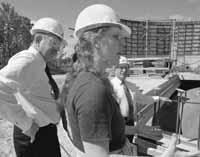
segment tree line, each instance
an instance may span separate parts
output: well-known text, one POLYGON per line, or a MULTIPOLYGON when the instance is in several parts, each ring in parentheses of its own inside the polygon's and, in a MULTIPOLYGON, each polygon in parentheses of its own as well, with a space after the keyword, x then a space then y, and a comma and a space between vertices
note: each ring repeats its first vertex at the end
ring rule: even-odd
POLYGON ((15 10, 15 9, 11 4, 3 2, 1 2, 0 5, 0 68, 4 66, 7 62, 11 56, 24 49, 28 48, 31 42, 32 41, 30 32, 29 32, 32 26, 31 21, 29 18, 19 15, 15 10))
MULTIPOLYGON (((7 64, 8 60, 15 54, 29 47, 32 41, 32 35, 30 34, 30 30, 33 25, 30 19, 26 17, 20 15, 16 12, 14 7, 10 4, 6 2, 1 2, 0 5, 0 69, 7 64)), ((52 73, 52 74, 65 73, 66 69, 65 65, 62 65, 63 59, 59 59, 57 60, 52 62, 48 64, 52 73)), ((63 51, 62 53, 67 53, 63 51)))

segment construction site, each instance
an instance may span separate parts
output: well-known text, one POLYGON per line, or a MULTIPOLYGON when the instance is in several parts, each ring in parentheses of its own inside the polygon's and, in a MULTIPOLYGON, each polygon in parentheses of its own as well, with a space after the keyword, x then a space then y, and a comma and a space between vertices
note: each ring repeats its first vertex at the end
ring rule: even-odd
MULTIPOLYGON (((188 151, 198 146, 198 137, 199 130, 198 121, 198 108, 199 100, 198 96, 200 83, 200 77, 199 73, 200 63, 200 21, 188 21, 172 19, 168 20, 131 20, 122 19, 120 21, 130 27, 132 31, 131 37, 126 39, 124 48, 120 55, 126 56, 129 60, 131 66, 129 70, 129 81, 135 83, 146 95, 156 95, 170 97, 174 101, 173 105, 159 103, 153 105, 155 106, 148 105, 144 107, 138 106, 138 119, 141 124, 159 125, 163 130, 180 134, 183 139, 182 143, 179 148, 184 149, 188 151), (197 138, 197 144, 195 147, 195 142, 188 142, 187 139, 193 139, 197 138), (190 125, 191 121, 197 127, 190 125), (184 101, 184 97, 188 99, 188 101, 184 101), (149 116, 153 114, 153 117, 149 116)), ((141 136, 136 139, 136 143, 140 146, 138 150, 154 156, 159 154, 158 152, 163 150, 154 145, 157 140, 153 139, 154 143, 145 136, 141 136)), ((166 142, 170 135, 166 133, 165 138, 161 139, 161 146, 165 147, 166 142)))
MULTIPOLYGON (((199 120, 198 115, 199 111, 198 106, 200 100, 198 96, 200 83, 200 77, 199 73, 200 67, 200 21, 183 21, 172 19, 174 20, 131 20, 121 19, 121 22, 130 27, 132 32, 130 38, 126 38, 123 50, 119 55, 127 57, 130 65, 129 72, 129 76, 127 79, 130 83, 136 84, 139 89, 146 95, 156 95, 170 98, 174 101, 171 105, 167 103, 158 102, 157 104, 139 105, 138 103, 137 112, 138 122, 140 125, 159 126, 163 129, 163 139, 158 139, 150 138, 150 135, 138 135, 134 142, 139 146, 138 150, 141 155, 157 156, 164 151, 169 143, 172 133, 176 133, 179 137, 180 143, 178 149, 192 152, 198 149, 198 140, 190 140, 193 139, 198 139, 199 129, 199 120), (195 127, 189 124, 188 119, 194 122, 195 127)), ((68 148, 66 152, 74 153, 72 148, 63 140, 63 148, 68 148)), ((62 76, 54 76, 60 85, 62 76)), ((69 50, 73 52, 73 41, 72 43, 69 50)), ((113 73, 111 69, 110 73, 113 73)))
MULTIPOLYGON (((156 102, 150 104, 146 104, 135 103, 135 124, 149 128, 158 127, 162 132, 162 137, 158 138, 153 136, 153 132, 147 133, 139 133, 135 134, 131 142, 137 145, 137 152, 139 156, 160 156, 170 145, 170 141, 173 136, 177 137, 176 151, 192 153, 200 150, 200 61, 200 20, 165 19, 161 20, 147 19, 143 20, 135 19, 134 20, 122 18, 120 22, 131 29, 131 33, 130 37, 126 37, 124 43, 122 51, 118 53, 119 57, 126 57, 128 66, 127 79, 127 85, 131 92, 136 89, 144 95, 151 97, 156 96, 159 98, 156 102), (161 101, 161 96, 171 101, 161 101)), ((50 71, 57 84, 60 91, 63 89, 67 73, 71 70, 73 60, 74 48, 76 41, 71 34, 67 45, 62 52, 61 57, 46 64, 50 67, 50 71)), ((13 124, 0 116, 0 157, 16 157, 13 142, 13 124)), ((65 124, 61 121, 57 126, 62 157, 76 157, 76 152, 65 124)), ((16 52, 11 50, 20 49, 18 44, 9 44, 13 46, 10 48, 8 41, 3 40, 0 44, 0 69, 7 65, 8 61, 16 52)), ((34 24, 24 20, 29 24, 26 27, 28 33, 27 40, 22 42, 31 43, 31 36, 28 30, 33 28, 34 24)), ((115 70, 113 67, 107 69, 109 79, 114 78, 115 70)), ((12 30, 5 27, 6 33, 4 32, 5 36, 10 37, 8 32, 12 30)), ((17 36, 11 40, 19 40, 17 36)), ((72 34, 74 33, 74 27, 72 34)), ((116 155, 110 155, 114 157, 116 155)))

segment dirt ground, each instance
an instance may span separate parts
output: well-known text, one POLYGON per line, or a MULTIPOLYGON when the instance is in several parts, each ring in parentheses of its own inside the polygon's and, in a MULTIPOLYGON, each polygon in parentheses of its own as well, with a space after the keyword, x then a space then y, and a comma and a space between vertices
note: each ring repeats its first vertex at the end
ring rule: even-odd
POLYGON ((13 141, 12 136, 13 130, 12 132, 13 128, 13 125, 7 121, 6 121, 2 118, 0 116, 0 157, 15 157, 15 153, 13 147, 13 141))

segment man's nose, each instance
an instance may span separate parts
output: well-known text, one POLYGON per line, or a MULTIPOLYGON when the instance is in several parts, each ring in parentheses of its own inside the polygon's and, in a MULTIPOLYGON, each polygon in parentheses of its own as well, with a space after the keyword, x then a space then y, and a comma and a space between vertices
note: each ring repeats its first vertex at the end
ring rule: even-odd
POLYGON ((125 71, 125 69, 122 68, 121 71, 123 74, 125 71))

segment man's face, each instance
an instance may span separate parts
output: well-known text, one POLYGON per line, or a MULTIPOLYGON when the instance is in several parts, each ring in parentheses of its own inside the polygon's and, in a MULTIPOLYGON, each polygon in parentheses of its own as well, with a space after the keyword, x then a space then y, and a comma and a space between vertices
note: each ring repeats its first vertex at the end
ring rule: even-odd
POLYGON ((51 61, 55 59, 56 59, 57 56, 60 51, 61 46, 62 42, 61 39, 60 39, 57 37, 53 35, 49 34, 47 34, 47 36, 46 34, 40 44, 41 48, 41 52, 43 55, 45 60, 47 61, 51 61))
POLYGON ((126 66, 122 67, 117 67, 115 70, 115 76, 117 77, 122 81, 124 81, 126 79, 128 70, 128 67, 124 67, 126 66))

